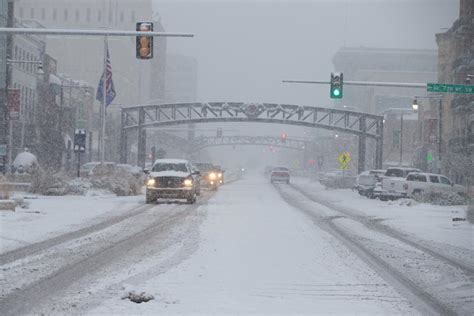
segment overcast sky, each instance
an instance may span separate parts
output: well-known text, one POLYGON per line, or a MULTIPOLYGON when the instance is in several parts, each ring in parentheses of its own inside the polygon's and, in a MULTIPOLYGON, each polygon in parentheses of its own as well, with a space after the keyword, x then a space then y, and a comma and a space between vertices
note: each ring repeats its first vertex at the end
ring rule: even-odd
POLYGON ((435 34, 451 26, 458 16, 459 0, 376 0, 324 1, 320 0, 306 1, 267 1, 231 0, 209 1, 193 0, 181 1, 155 0, 155 10, 159 12, 166 31, 190 32, 196 34, 194 39, 168 39, 168 51, 196 57, 199 65, 198 95, 200 100, 233 100, 299 103, 325 105, 330 104, 326 87, 285 85, 281 84, 281 79, 327 79, 333 68, 331 58, 341 46, 358 46, 392 48, 427 48, 436 49, 435 34))
MULTIPOLYGON (((168 39, 168 52, 192 56, 198 60, 198 101, 238 101, 269 102, 323 106, 331 106, 327 86, 282 84, 281 79, 328 80, 333 69, 332 57, 341 46, 437 49, 435 34, 444 31, 452 25, 459 13, 459 0, 357 0, 269 1, 229 0, 211 1, 191 0, 183 1, 155 0, 155 9, 160 15, 166 31, 194 33, 195 39, 168 39)), ((252 125, 242 133, 253 133, 262 135, 277 134, 283 129, 291 135, 302 135, 301 129, 260 124, 257 128, 252 125)), ((232 130, 228 133, 236 134, 235 129, 242 129, 242 125, 226 124, 225 128, 232 130)))

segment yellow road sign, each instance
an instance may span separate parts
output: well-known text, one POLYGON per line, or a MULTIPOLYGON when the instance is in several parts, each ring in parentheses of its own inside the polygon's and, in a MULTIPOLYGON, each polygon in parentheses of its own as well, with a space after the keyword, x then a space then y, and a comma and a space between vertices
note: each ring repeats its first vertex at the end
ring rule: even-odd
POLYGON ((340 163, 342 165, 346 165, 351 161, 351 157, 349 153, 348 152, 344 152, 340 154, 337 159, 340 163))

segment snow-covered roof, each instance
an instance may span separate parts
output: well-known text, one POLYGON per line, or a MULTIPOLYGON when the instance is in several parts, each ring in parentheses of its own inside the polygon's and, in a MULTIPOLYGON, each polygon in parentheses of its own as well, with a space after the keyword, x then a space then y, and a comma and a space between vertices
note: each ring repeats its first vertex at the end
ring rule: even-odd
POLYGON ((182 163, 187 164, 188 162, 188 160, 182 159, 158 159, 156 160, 155 160, 154 164, 160 163, 164 163, 175 164, 182 163))

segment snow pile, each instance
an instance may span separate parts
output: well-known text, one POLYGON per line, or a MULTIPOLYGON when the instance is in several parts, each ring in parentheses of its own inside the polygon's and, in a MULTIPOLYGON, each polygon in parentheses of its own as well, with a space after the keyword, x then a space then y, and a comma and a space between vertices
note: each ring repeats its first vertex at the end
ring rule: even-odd
POLYGON ((69 195, 87 195, 92 190, 104 190, 115 194, 118 196, 140 195, 143 184, 141 178, 136 176, 130 172, 123 171, 111 174, 103 174, 86 178, 76 178, 72 179, 63 173, 58 173, 54 174, 46 171, 40 168, 35 168, 31 176, 31 181, 30 192, 43 195, 52 195, 56 196, 69 195))
POLYGON ((325 177, 321 179, 320 180, 321 184, 323 184, 326 188, 337 189, 346 189, 354 187, 354 186, 356 182, 356 178, 351 176, 343 177, 335 176, 333 177, 325 177))
POLYGON ((414 194, 413 199, 418 202, 425 203, 429 203, 435 205, 445 206, 464 205, 466 204, 466 199, 454 192, 446 191, 441 192, 425 192, 418 194, 414 194))

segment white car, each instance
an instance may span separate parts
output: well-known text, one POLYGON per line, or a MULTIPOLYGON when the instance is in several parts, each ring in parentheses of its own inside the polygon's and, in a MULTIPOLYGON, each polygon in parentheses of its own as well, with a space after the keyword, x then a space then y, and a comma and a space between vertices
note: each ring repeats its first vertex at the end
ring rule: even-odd
POLYGON ((414 172, 422 172, 421 170, 414 168, 395 167, 391 168, 388 168, 386 172, 381 181, 381 186, 377 186, 374 190, 375 194, 382 200, 393 200, 399 198, 406 197, 407 193, 405 187, 405 180, 408 174, 414 172))
POLYGON ((442 175, 438 174, 427 173, 413 172, 408 175, 405 182, 404 187, 407 193, 407 196, 412 196, 418 194, 429 192, 444 192, 449 191, 462 194, 467 192, 463 186, 454 184, 446 177, 442 175))

